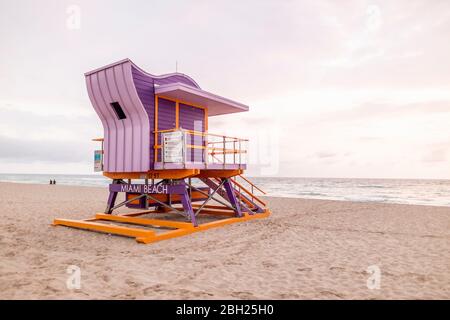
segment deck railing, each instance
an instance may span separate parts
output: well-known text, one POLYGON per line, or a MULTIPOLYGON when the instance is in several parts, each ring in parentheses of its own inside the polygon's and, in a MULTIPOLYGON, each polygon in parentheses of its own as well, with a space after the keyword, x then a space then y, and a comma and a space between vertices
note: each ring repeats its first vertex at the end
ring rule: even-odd
MULTIPOLYGON (((158 141, 162 141, 160 134, 182 131, 186 136, 184 147, 188 156, 185 159, 186 162, 198 162, 210 164, 245 164, 247 161, 247 144, 248 140, 240 138, 186 129, 170 129, 166 130, 153 131, 158 134, 158 141), (202 150, 202 153, 195 152, 195 150, 202 150), (201 153, 201 157, 197 156, 201 153)), ((162 144, 155 144, 155 162, 164 162, 164 158, 161 153, 163 148, 162 144)))
MULTIPOLYGON (((185 154, 181 163, 196 163, 204 165, 222 165, 224 169, 228 165, 239 165, 239 168, 247 163, 247 147, 248 139, 244 139, 240 138, 185 129, 156 130, 152 133, 157 133, 157 143, 153 147, 154 149, 154 163, 165 163, 163 155, 163 145, 158 142, 162 141, 161 134, 182 131, 185 135, 184 146, 185 154)), ((103 156, 104 138, 97 138, 92 140, 101 142, 101 153, 103 156)), ((101 157, 101 167, 103 167, 103 157, 101 157)))

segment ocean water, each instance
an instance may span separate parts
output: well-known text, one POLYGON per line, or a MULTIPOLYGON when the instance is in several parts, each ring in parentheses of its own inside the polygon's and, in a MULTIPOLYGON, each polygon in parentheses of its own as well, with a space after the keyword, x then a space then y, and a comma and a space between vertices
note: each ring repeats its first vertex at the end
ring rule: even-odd
MULTIPOLYGON (((304 178, 267 178, 255 177, 249 179, 266 192, 268 196, 336 200, 367 202, 444 206, 450 206, 450 180, 426 180, 392 179, 368 179, 304 178)), ((101 175, 58 175, 36 174, 0 174, 0 182, 32 183, 39 184, 48 184, 50 179, 55 179, 58 184, 80 186, 107 186, 110 181, 101 175)))
POLYGON ((252 178, 253 183, 272 196, 303 198, 369 202, 408 204, 442 206, 450 206, 450 180, 400 179, 365 179, 335 178, 252 178))
POLYGON ((96 174, 88 175, 74 175, 52 174, 0 174, 0 182, 28 183, 35 184, 49 184, 49 179, 56 180, 57 184, 65 185, 82 186, 92 186, 96 187, 103 186, 107 186, 111 180, 104 177, 104 176, 96 174))

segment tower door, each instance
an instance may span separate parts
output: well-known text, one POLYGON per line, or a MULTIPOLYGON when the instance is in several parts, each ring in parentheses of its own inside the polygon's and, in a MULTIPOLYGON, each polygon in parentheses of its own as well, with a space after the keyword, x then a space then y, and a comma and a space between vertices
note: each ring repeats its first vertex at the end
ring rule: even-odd
POLYGON ((206 142, 206 137, 198 133, 204 133, 206 130, 206 111, 204 108, 196 107, 187 104, 179 103, 178 122, 179 128, 180 128, 196 132, 196 134, 187 134, 186 139, 186 144, 191 147, 187 149, 187 157, 189 161, 194 162, 204 162, 205 160, 204 154, 206 142))

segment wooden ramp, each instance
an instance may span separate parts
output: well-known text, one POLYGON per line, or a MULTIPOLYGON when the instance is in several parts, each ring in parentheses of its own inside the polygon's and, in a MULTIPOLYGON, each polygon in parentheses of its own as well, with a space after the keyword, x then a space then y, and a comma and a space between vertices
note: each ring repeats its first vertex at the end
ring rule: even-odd
POLYGON ((235 213, 230 210, 225 210, 218 206, 206 206, 201 215, 220 216, 225 216, 225 218, 219 219, 209 222, 201 223, 196 226, 189 222, 185 222, 157 219, 143 218, 138 216, 154 213, 160 213, 155 211, 146 211, 128 214, 116 215, 100 213, 96 214, 94 218, 82 220, 64 219, 55 219, 52 225, 56 226, 58 225, 88 230, 135 238, 137 242, 146 244, 178 237, 205 230, 230 224, 268 217, 271 213, 267 208, 265 212, 252 215, 246 213, 241 217, 232 217, 235 213), (147 228, 156 228, 158 232, 147 228), (131 226, 123 226, 123 224, 129 225, 131 226), (120 223, 120 225, 114 223, 120 223))

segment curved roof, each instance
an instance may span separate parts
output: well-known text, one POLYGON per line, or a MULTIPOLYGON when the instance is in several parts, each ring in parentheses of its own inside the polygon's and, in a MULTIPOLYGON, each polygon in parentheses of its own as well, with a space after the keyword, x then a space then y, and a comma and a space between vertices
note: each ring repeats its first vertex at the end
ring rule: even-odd
POLYGON ((175 76, 185 78, 192 86, 200 89, 200 87, 194 79, 185 74, 177 72, 160 75, 154 75, 147 72, 135 64, 131 59, 127 58, 121 60, 87 72, 83 75, 87 76, 89 75, 97 72, 104 69, 110 68, 116 65, 122 64, 126 62, 130 62, 132 66, 133 66, 141 72, 146 75, 156 80, 156 81, 171 78, 175 76))
POLYGON ((109 69, 121 64, 128 64, 137 70, 145 77, 151 78, 154 84, 155 94, 174 99, 182 100, 188 103, 200 105, 208 109, 208 116, 220 115, 248 111, 249 107, 246 105, 218 95, 201 89, 197 82, 186 74, 176 72, 160 75, 154 75, 147 72, 135 64, 129 59, 127 58, 91 71, 85 73, 85 76, 89 76, 103 70, 109 69))

